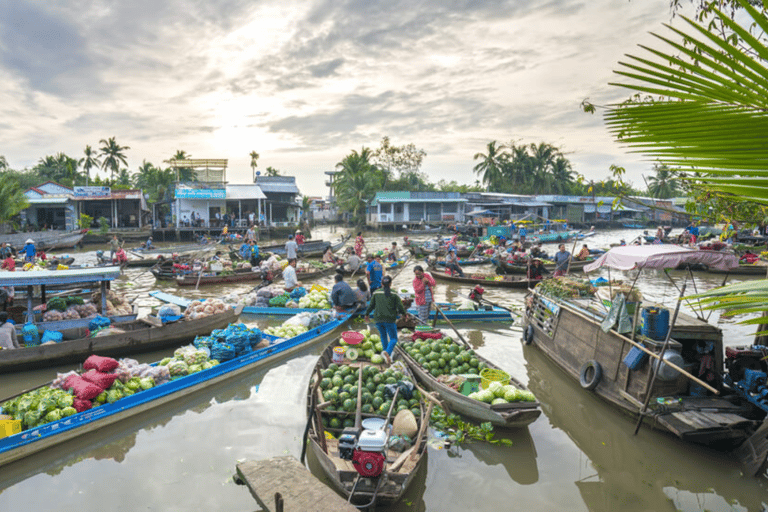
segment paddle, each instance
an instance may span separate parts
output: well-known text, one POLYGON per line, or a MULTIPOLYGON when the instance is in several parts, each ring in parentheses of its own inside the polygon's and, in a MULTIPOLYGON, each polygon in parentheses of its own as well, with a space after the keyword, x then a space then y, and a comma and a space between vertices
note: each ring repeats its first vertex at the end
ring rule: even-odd
POLYGON ((445 314, 437 303, 433 302, 432 304, 436 310, 450 326, 454 331, 467 348, 471 349, 473 348, 466 340, 461 334, 450 320, 445 314))

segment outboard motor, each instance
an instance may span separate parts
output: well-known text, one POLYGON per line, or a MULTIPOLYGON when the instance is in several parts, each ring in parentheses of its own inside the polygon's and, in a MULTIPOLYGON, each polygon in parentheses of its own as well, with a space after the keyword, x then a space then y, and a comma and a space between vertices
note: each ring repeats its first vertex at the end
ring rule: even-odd
POLYGON ((363 430, 359 435, 356 448, 353 453, 352 464, 361 476, 367 478, 374 478, 380 476, 383 471, 386 458, 386 451, 388 436, 384 430, 363 430))

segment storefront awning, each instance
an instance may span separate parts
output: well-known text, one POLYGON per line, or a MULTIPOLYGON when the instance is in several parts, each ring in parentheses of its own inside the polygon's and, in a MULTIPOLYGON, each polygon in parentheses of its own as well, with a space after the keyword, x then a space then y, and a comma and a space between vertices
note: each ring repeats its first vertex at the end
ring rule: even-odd
POLYGON ((266 196, 259 185, 251 184, 228 184, 226 187, 226 200, 251 200, 266 199, 266 196))

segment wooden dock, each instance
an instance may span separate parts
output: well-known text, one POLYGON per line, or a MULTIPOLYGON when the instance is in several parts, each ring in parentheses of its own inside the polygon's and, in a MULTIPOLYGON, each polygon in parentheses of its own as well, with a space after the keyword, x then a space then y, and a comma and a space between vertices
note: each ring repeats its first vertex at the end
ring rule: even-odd
POLYGON ((237 475, 241 483, 248 487, 252 495, 263 509, 273 512, 289 512, 302 511, 311 512, 358 511, 355 507, 313 476, 308 469, 292 456, 287 456, 258 461, 247 461, 236 465, 237 475), (279 500, 275 495, 280 494, 279 500))

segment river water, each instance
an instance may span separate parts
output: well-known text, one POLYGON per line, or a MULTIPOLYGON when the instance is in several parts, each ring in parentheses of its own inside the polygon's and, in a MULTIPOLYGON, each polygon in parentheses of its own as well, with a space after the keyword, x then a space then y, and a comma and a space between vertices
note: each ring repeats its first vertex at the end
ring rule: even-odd
MULTIPOLYGON (((414 511, 585 510, 594 511, 756 511, 768 509, 768 477, 746 478, 729 455, 687 444, 645 427, 634 437, 634 420, 610 408, 578 385, 533 347, 522 346, 519 326, 500 323, 466 323, 457 326, 478 352, 528 384, 542 404, 543 415, 527 429, 499 434, 514 441, 511 447, 475 442, 449 448, 429 448, 428 460, 403 501, 388 511, 414 511)), ((325 343, 319 343, 293 358, 201 391, 192 396, 5 467, 0 474, 0 510, 156 511, 175 510, 261 510, 245 487, 235 485, 232 479, 236 462, 290 454, 298 458, 305 419, 304 396, 310 372, 325 343)), ((250 289, 252 285, 177 290, 174 283, 156 283, 150 272, 131 268, 112 287, 135 299, 144 311, 160 304, 146 294, 156 288, 188 297, 213 296, 250 289)), ((643 272, 637 282, 646 299, 674 304, 678 291, 660 272, 643 272)), ((73 369, 66 367, 0 376, 0 397, 50 380, 56 372, 73 369)), ((716 313, 710 320, 724 329, 726 344, 738 345, 752 342, 751 329, 737 324, 735 319, 719 319, 716 313)), ((487 287, 486 299, 521 309, 524 293, 487 287)), ((601 233, 588 240, 590 247, 605 247, 621 238, 629 240, 641 233, 637 229, 601 233)), ((455 300, 470 289, 439 284, 436 291, 437 300, 455 300)), ((372 250, 388 246, 393 238, 387 234, 369 233, 365 240, 372 250)), ((701 291, 721 284, 722 276, 696 274, 696 288, 701 291)), ((410 287, 412 265, 394 279, 397 288, 410 287)), ((240 320, 263 328, 281 321, 244 316, 240 320)), ((340 233, 327 228, 314 232, 314 238, 337 238, 340 233)), ((141 361, 154 361, 173 351, 135 355, 141 361)), ((93 246, 77 254, 79 261, 95 260, 93 246)), ((680 281, 685 273, 675 271, 672 276, 680 281)), ((330 276, 317 281, 330 287, 330 276)))

